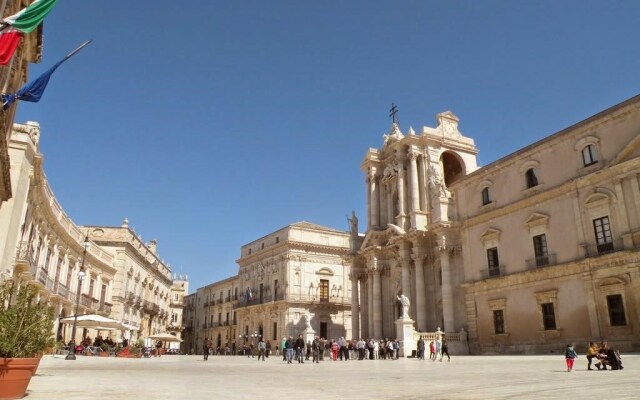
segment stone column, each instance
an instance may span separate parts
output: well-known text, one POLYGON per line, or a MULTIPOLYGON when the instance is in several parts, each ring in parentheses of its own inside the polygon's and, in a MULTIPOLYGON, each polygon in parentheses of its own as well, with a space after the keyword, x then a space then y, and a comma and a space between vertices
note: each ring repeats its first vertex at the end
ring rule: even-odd
POLYGON ((367 225, 370 229, 371 228, 373 224, 372 223, 373 219, 372 218, 371 204, 372 200, 372 194, 371 181, 369 173, 368 173, 365 179, 367 186, 367 225))
POLYGON ((409 153, 410 164, 409 169, 410 190, 411 196, 411 211, 420 211, 419 195, 418 172, 417 165, 417 161, 418 153, 412 148, 409 153))
POLYGON ((373 301, 374 297, 373 288, 373 271, 369 270, 368 272, 367 289, 367 295, 368 313, 367 311, 368 319, 368 330, 367 334, 370 338, 373 334, 374 330, 374 308, 373 301))
MULTIPOLYGON (((583 284, 585 292, 586 302, 591 332, 590 337, 597 338, 601 337, 600 328, 599 317, 597 307, 596 298, 596 294, 593 287, 593 277, 591 272, 582 274, 583 284)), ((592 267, 590 264, 589 266, 590 270, 592 267)))
POLYGON ((410 243, 406 242, 400 242, 400 251, 401 273, 402 293, 413 302, 413 298, 411 294, 411 277, 410 273, 411 259, 411 254, 410 243))
POLYGON ((379 190, 380 208, 380 225, 383 229, 387 227, 388 222, 388 218, 387 193, 388 191, 386 185, 380 180, 378 183, 379 190))
POLYGON ((442 281, 442 302, 444 326, 442 330, 452 332, 455 330, 454 312, 453 295, 453 291, 451 279, 451 275, 449 255, 449 250, 444 243, 446 239, 443 239, 440 249, 440 253, 442 281))
POLYGON ((368 302, 368 293, 366 277, 366 273, 361 274, 359 281, 360 283, 360 334, 362 338, 368 336, 368 323, 369 319, 368 315, 369 311, 368 302))
POLYGON ((421 156, 418 161, 419 182, 421 182, 422 188, 419 193, 420 201, 420 209, 425 212, 429 212, 427 201, 427 192, 426 188, 427 186, 425 168, 425 161, 424 156, 421 156))
POLYGON ((391 184, 389 183, 387 186, 387 224, 395 224, 394 206, 393 199, 393 189, 391 184))
POLYGON ((352 271, 351 276, 351 283, 352 287, 351 294, 351 302, 352 324, 352 338, 360 338, 360 328, 359 291, 359 286, 358 273, 352 271))
POLYGON ((403 158, 398 158, 396 166, 397 166, 397 179, 398 201, 398 215, 396 220, 396 224, 403 229, 406 229, 405 223, 406 219, 406 211, 405 207, 406 201, 406 197, 404 187, 404 177, 405 173, 404 162, 403 158))
POLYGON ((424 270, 424 253, 416 247, 414 247, 414 253, 413 258, 415 266, 416 292, 416 318, 415 316, 417 330, 421 332, 427 331, 427 323, 426 319, 427 315, 426 304, 426 296, 424 270))
POLYGON ((377 339, 382 338, 382 307, 381 290, 380 271, 379 267, 374 264, 374 268, 376 268, 372 271, 373 277, 373 285, 372 291, 373 299, 373 337, 377 339))
POLYGON ((376 172, 376 167, 370 167, 369 177, 370 201, 370 219, 371 221, 370 226, 374 228, 378 228, 380 224, 379 215, 379 191, 376 172))

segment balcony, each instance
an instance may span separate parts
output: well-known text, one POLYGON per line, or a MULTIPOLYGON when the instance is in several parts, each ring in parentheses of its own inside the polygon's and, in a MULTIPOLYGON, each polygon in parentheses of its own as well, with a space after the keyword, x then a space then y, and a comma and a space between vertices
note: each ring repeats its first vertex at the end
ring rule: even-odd
POLYGON ((500 277, 505 275, 505 266, 501 265, 497 266, 495 266, 481 270, 481 279, 483 280, 487 279, 500 277))
POLYGON ((548 255, 533 258, 526 260, 526 269, 535 269, 552 265, 556 265, 556 254, 546 254, 548 255))
POLYGON ((81 294, 80 299, 80 304, 85 307, 90 308, 91 308, 92 300, 92 299, 89 295, 85 294, 81 294))
POLYGON ((112 309, 112 304, 105 302, 100 305, 98 310, 103 312, 107 314, 110 314, 112 309))
POLYGON ((98 299, 92 298, 91 299, 91 308, 95 310, 98 310, 100 306, 100 301, 98 299))
POLYGON ((31 247, 27 241, 21 241, 17 247, 15 265, 16 263, 16 272, 20 273, 28 270, 31 271, 33 266, 34 267, 32 274, 35 272, 35 264, 31 250, 31 247))
POLYGON ((124 302, 128 304, 132 304, 135 302, 135 298, 136 298, 135 294, 131 292, 127 292, 125 296, 124 302))
POLYGON ((66 286, 61 283, 58 283, 57 291, 59 296, 63 298, 68 300, 69 298, 69 290, 66 286))
POLYGON ((624 249, 623 240, 614 240, 609 242, 591 245, 587 245, 586 250, 586 257, 595 257, 620 251, 624 249))

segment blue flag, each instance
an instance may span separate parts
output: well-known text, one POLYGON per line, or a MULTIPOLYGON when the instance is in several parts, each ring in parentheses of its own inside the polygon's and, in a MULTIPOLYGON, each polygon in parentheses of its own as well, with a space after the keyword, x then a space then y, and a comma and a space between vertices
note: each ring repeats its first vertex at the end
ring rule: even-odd
POLYGON ((41 98, 51 77, 51 76, 60 65, 74 55, 80 50, 91 42, 91 39, 70 53, 39 77, 23 86, 16 94, 2 94, 3 108, 5 110, 9 108, 17 99, 32 102, 38 102, 41 98))

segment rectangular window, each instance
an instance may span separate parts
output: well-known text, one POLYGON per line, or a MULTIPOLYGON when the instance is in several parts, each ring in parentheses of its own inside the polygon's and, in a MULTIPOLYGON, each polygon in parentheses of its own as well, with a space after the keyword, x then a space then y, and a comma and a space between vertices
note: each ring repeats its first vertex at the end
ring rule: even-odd
POLYGON ((619 295, 611 295, 607 296, 607 302, 609 314, 610 322, 611 326, 627 326, 624 307, 622 295, 618 294, 619 295))
POLYGON ((504 317, 503 310, 494 310, 493 312, 494 328, 494 333, 497 334, 503 334, 505 333, 504 328, 504 317))
POLYGON ((612 237, 610 224, 608 216, 607 216, 593 220, 594 231, 596 239, 597 249, 599 254, 610 252, 614 250, 612 237))
POLYGON ((542 309, 543 323, 545 330, 555 330, 556 328, 555 312, 553 303, 545 303, 541 305, 542 309))
POLYGON ((272 340, 276 341, 278 340, 277 329, 277 322, 273 322, 273 329, 272 340))
POLYGON ((582 150, 583 164, 586 167, 594 164, 597 163, 597 158, 596 154, 595 147, 593 144, 589 144, 582 150))
POLYGON ((500 274, 498 254, 497 246, 493 248, 487 249, 487 257, 489 276, 493 277, 494 276, 499 276, 500 274))
POLYGON ((323 279, 322 280, 321 278, 319 287, 320 301, 324 301, 328 302, 329 300, 329 280, 323 279))
POLYGON ((548 249, 547 247, 546 234, 542 234, 533 237, 534 252, 536 261, 536 266, 540 267, 541 266, 549 265, 548 249))

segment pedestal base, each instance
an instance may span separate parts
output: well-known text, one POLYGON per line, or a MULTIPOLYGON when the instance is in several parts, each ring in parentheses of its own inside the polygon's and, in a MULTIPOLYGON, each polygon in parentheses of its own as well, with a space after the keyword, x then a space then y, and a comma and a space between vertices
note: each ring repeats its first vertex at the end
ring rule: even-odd
POLYGON ((303 333, 303 337, 305 341, 305 345, 306 344, 313 341, 315 337, 315 331, 312 329, 306 329, 303 333))
POLYGON ((396 326, 396 336, 400 341, 400 350, 399 357, 408 357, 412 355, 412 351, 416 350, 416 342, 414 339, 414 321, 409 318, 400 318, 395 322, 396 326))

